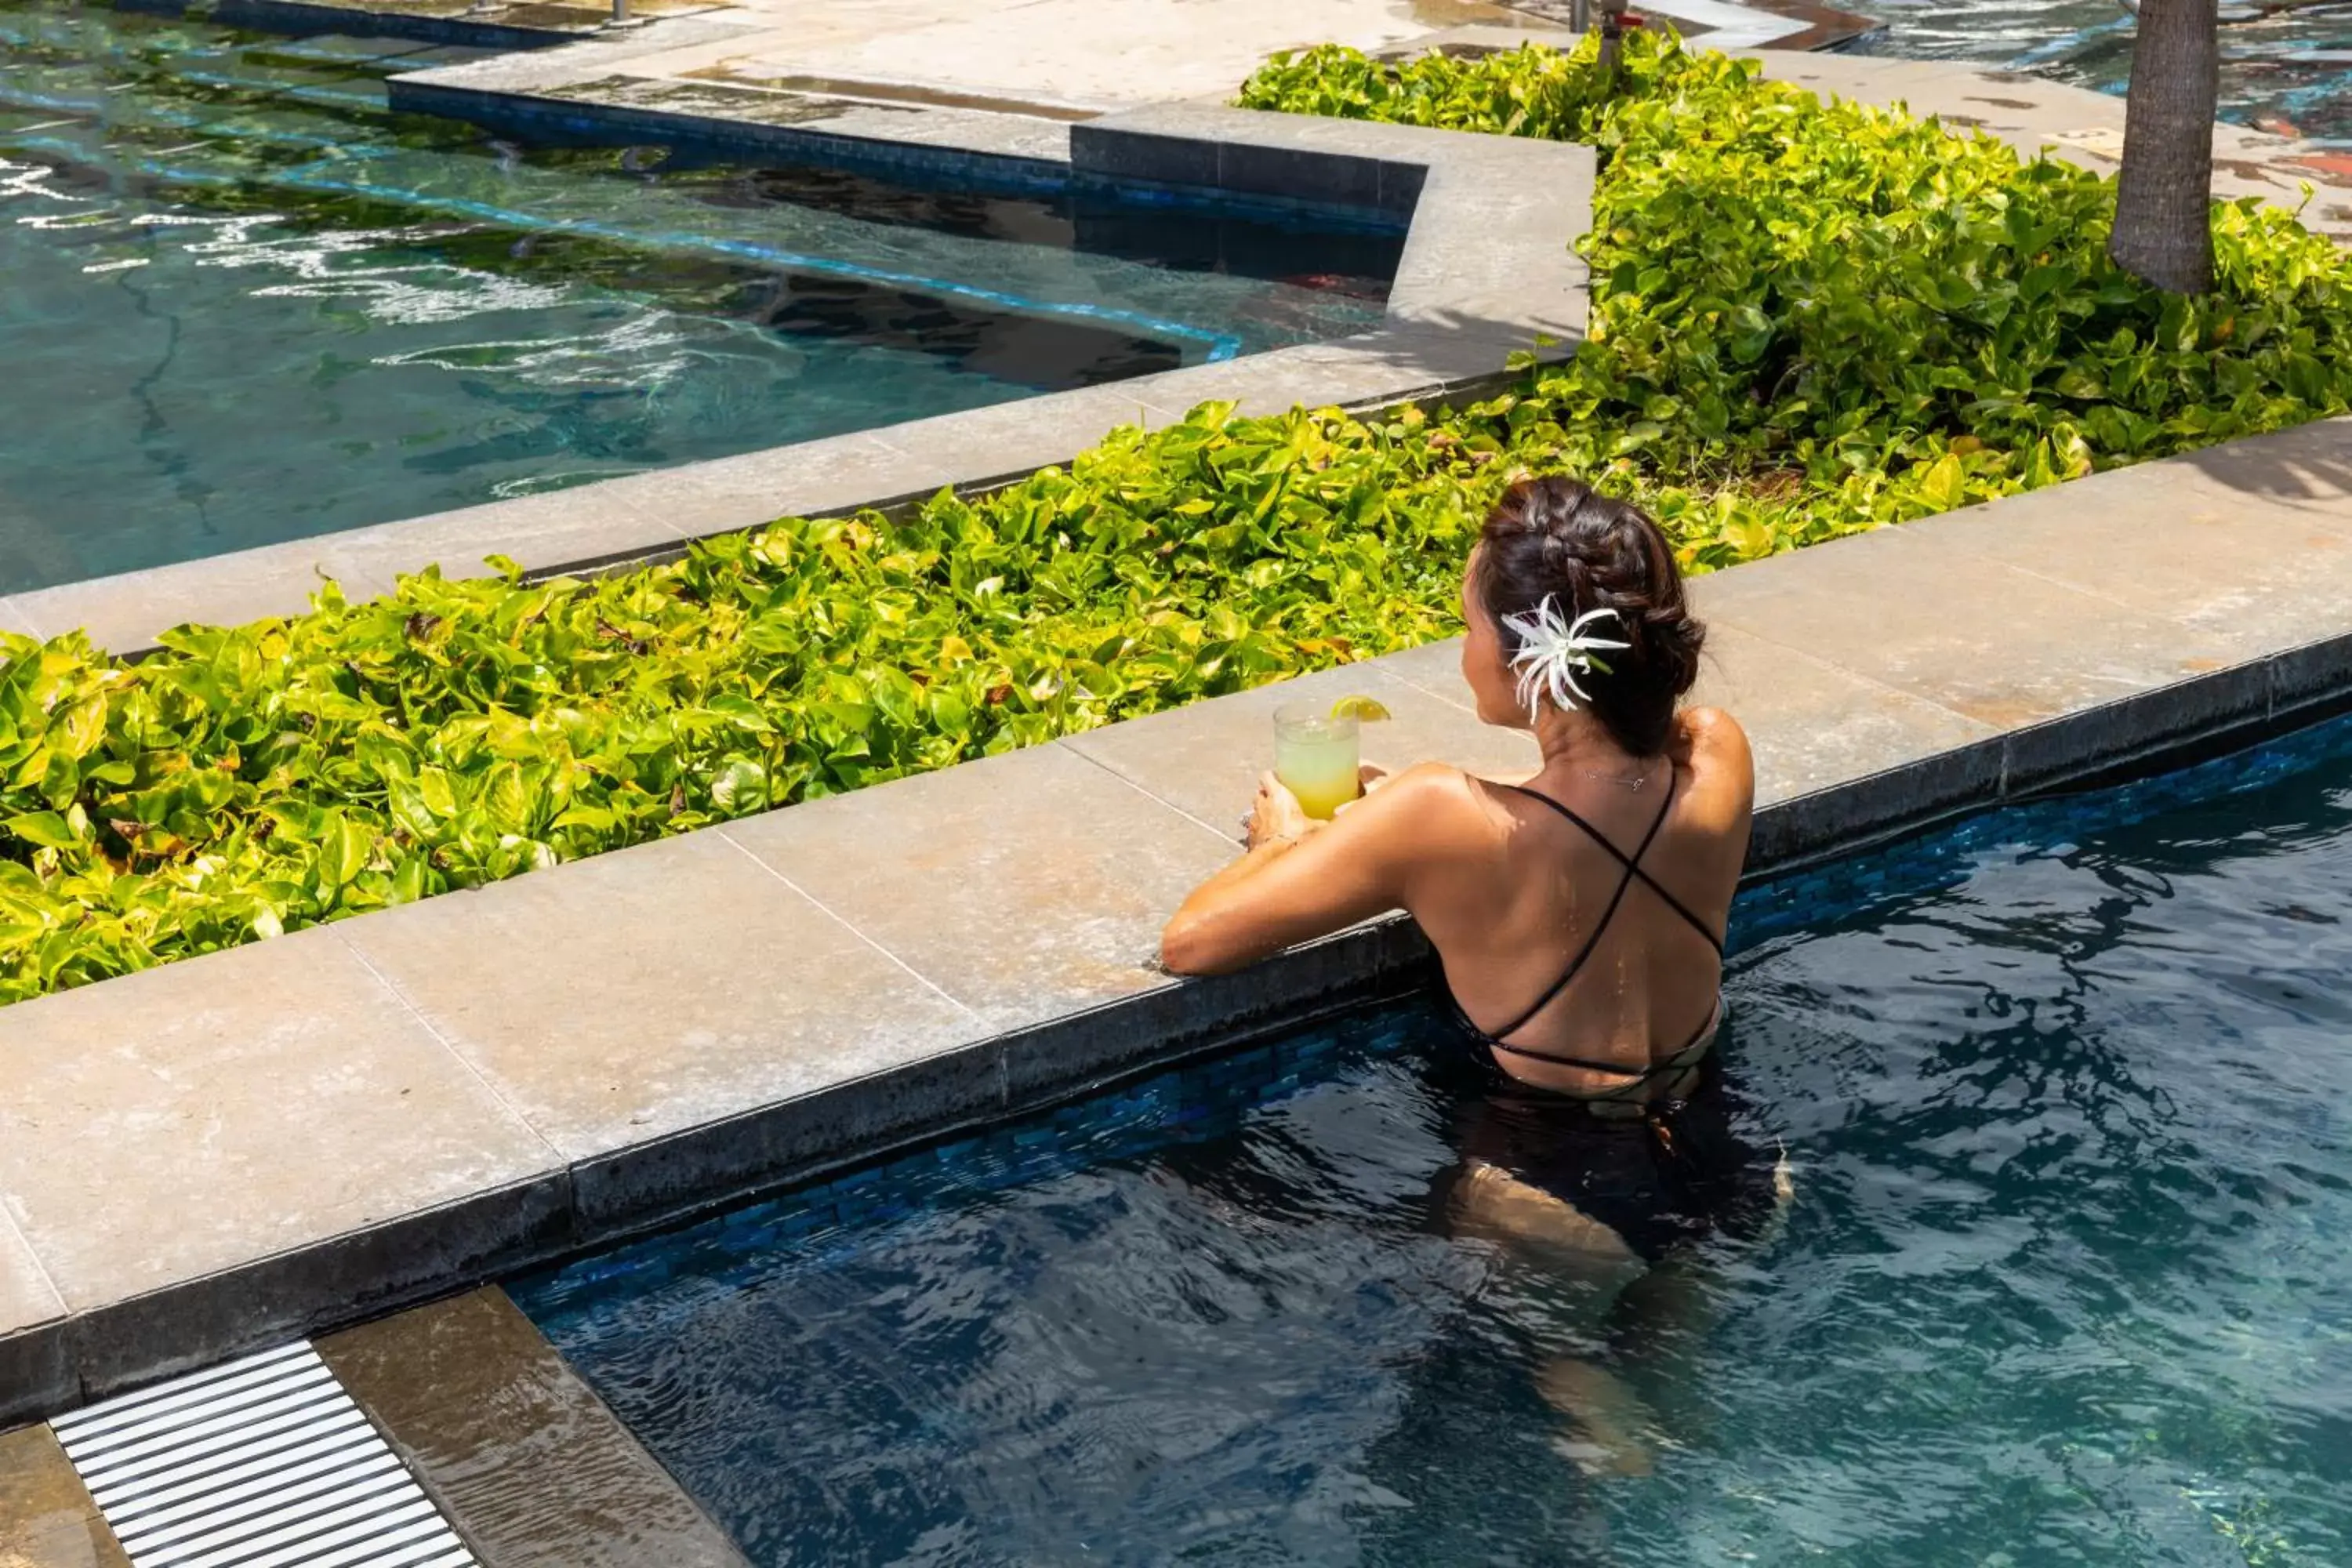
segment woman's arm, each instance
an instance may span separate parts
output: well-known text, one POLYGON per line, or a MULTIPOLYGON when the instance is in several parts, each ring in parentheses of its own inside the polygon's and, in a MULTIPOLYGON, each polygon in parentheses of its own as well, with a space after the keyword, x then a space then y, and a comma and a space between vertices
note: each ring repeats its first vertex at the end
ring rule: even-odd
POLYGON ((1287 792, 1269 777, 1261 785, 1257 820, 1263 841, 1193 891, 1164 929, 1162 965, 1177 974, 1209 974, 1238 970, 1283 949, 1332 932, 1395 908, 1411 908, 1413 881, 1432 845, 1431 814, 1454 780, 1452 794, 1460 794, 1459 773, 1432 763, 1410 771, 1350 805, 1327 825, 1304 818, 1287 792), (1269 826, 1270 809, 1282 818, 1269 826))

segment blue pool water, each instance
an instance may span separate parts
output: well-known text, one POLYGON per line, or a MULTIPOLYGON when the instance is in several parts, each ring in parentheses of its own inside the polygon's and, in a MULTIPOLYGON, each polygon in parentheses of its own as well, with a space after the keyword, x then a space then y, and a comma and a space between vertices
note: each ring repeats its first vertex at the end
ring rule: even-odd
POLYGON ((1745 895, 1736 921, 1727 1062, 1751 1139, 1785 1145, 1795 1187, 1783 1228, 1755 1247, 1721 1242, 1597 1318, 1578 1283, 1428 1225, 1428 1192, 1451 1160, 1435 1019, 1410 1005, 1163 1075, 1103 1098, 519 1284, 516 1299, 757 1563, 1787 1564, 2338 1568, 2352 1558, 2352 731, 2343 721, 2185 774, 2014 810, 1745 895), (1634 1400, 1652 1473, 1593 1478, 1563 1458, 1537 1377, 1564 1354, 1606 1370, 1634 1400))
POLYGON ((0 3, 0 594, 187 559, 1362 331, 1378 324, 1401 238, 1056 195, 919 190, 825 170, 730 167, 667 147, 528 148, 463 124, 389 113, 384 78, 476 54, 393 38, 275 38, 59 0, 0 3))

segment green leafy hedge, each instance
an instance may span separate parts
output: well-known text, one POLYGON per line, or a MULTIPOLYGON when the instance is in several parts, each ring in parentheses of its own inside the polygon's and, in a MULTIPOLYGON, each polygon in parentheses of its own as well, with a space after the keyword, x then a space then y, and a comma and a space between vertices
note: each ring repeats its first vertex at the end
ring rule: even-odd
POLYGON ((2054 162, 2023 163, 1999 140, 1759 79, 1753 63, 1685 50, 1669 35, 1633 35, 1613 84, 1593 68, 1590 43, 1572 55, 1536 47, 1471 61, 1436 54, 1392 66, 1330 47, 1266 66, 1242 90, 1247 107, 1588 142, 1602 160, 1588 253, 1594 279, 1592 341, 1569 367, 1541 375, 1516 419, 1558 422, 1560 455, 1584 469, 1631 459, 1630 483, 1664 488, 1695 563, 1715 564, 2322 416, 2352 405, 2352 261, 2284 213, 2249 201, 2215 209, 2221 287, 2198 301, 2157 295, 2115 268, 2104 255, 2115 205, 2113 183, 2054 162), (1724 479, 1792 486, 1780 507, 1724 479), (1714 489, 1712 540, 1696 495, 1714 489))
POLYGON ((139 665, 113 661, 79 637, 0 642, 0 1001, 35 994, 1087 728, 1447 634, 1459 567, 1485 506, 1513 470, 1568 466, 1642 497, 1698 570, 2227 437, 2344 411, 2352 398, 2352 268, 2284 216, 2242 205, 2219 212, 2224 288, 2195 304, 2152 296, 2104 263, 2110 186, 1890 112, 1820 103, 1727 61, 1637 37, 1618 81, 1603 85, 1589 60, 1532 49, 1473 63, 1436 57, 1399 68, 1327 49, 1261 71, 1245 103, 1595 142, 1605 155, 1594 237, 1595 335, 1573 362, 1470 409, 1365 423, 1328 410, 1243 420, 1216 405, 1160 433, 1120 432, 1071 463, 978 500, 941 495, 905 520, 791 521, 701 547, 681 563, 588 582, 408 578, 393 598, 352 605, 330 586, 307 616, 234 628, 184 627, 139 665))

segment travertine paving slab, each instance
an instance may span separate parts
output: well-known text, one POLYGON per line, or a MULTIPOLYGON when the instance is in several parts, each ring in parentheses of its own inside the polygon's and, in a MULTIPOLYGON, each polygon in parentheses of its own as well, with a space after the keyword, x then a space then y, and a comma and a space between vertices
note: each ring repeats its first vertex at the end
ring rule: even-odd
MULTIPOLYGON (((1759 807, 1917 762, 1926 757, 1992 738, 1999 731, 1937 705, 1844 671, 1801 652, 1768 643, 1734 626, 1712 619, 1692 704, 1722 706, 1737 713, 1756 748, 1759 807)), ((1485 745, 1452 733, 1431 743, 1400 727, 1393 734, 1397 752, 1413 757, 1441 757, 1488 777, 1513 782, 1538 765, 1531 740, 1475 723, 1475 698, 1459 672, 1462 641, 1457 637, 1381 658, 1360 669, 1410 687, 1458 710, 1485 745)), ((1380 761, 1392 738, 1374 725, 1363 731, 1366 757, 1380 761)), ((1706 616, 1706 577, 1692 584, 1696 608, 1706 616)), ((1118 737, 1156 719, 1104 733, 1118 737)), ((1097 738, 1084 736, 1069 743, 1086 746, 1097 738)), ((1229 776, 1223 783, 1229 798, 1235 782, 1229 776)))
POLYGON ((1399 768, 1424 760, 1444 760, 1482 774, 1507 778, 1524 777, 1541 764, 1533 736, 1481 724, 1472 712, 1388 675, 1379 661, 1320 672, 1097 731, 1062 742, 1230 838, 1238 839, 1237 814, 1249 805, 1258 775, 1274 765, 1274 710, 1299 700, 1324 707, 1350 693, 1374 697, 1390 710, 1391 720, 1360 726, 1360 749, 1365 761, 1399 768))
POLYGON ((0 1041, 0 1192, 67 1306, 79 1311, 549 1171, 556 1155, 367 970, 328 927, 9 1006, 0 1041))
MULTIPOLYGON (((1692 702, 1722 707, 1738 717, 1755 749, 1759 807, 1902 767, 1998 735, 1998 729, 1928 700, 1883 685, 1825 662, 1804 650, 1769 643, 1731 623, 1712 619, 1692 702)), ((1708 613, 1704 591, 1695 594, 1702 617, 1708 613)))
POLYGON ((2224 667, 2232 650, 2220 638, 2051 580, 1993 557, 1943 546, 1919 523, 1814 546, 1708 578, 1700 601, 1710 621, 1745 630, 1768 644, 1794 648, 1832 666, 2000 730, 2028 725, 2224 667))
POLYGON ((682 543, 681 534, 651 496, 623 479, 598 484, 595 502, 584 505, 571 491, 534 495, 37 590, 16 596, 16 608, 43 637, 84 628, 98 647, 130 652, 153 646, 155 634, 179 623, 239 625, 255 619, 302 613, 325 579, 335 579, 353 602, 392 591, 399 576, 436 563, 452 577, 485 575, 485 558, 500 553, 526 563, 587 563, 634 556, 682 543))
POLYGON ((1465 342, 1462 352, 1448 353, 1437 342, 1404 340, 1398 334, 1381 334, 1377 346, 1364 340, 1289 348, 1186 370, 1181 378, 1145 378, 1120 385, 1146 402, 1139 424, 1150 430, 1176 423, 1203 402, 1230 402, 1244 416, 1278 415, 1293 407, 1353 406, 1372 400, 1389 401, 1417 383, 1437 384, 1493 371, 1505 352, 1489 342, 1465 342))
MULTIPOLYGON (((1148 0, 982 0, 957 5, 940 0, 888 0, 827 7, 785 7, 775 0, 760 0, 736 13, 769 23, 768 35, 739 52, 768 70, 847 79, 916 80, 951 89, 1038 95, 1102 107, 1227 92, 1269 52, 1333 40, 1374 48, 1427 30, 1431 23, 1394 0, 1298 0, 1273 8, 1239 0, 1197 0, 1176 6, 1148 0)), ((1440 20, 1509 20, 1513 13, 1475 0, 1457 0, 1440 20)))
POLYGON ((2011 564, 2026 572, 2182 625, 2241 659, 2340 632, 2343 605, 2352 603, 2352 419, 2337 419, 2237 444, 2210 464, 2192 458, 2117 471, 2101 479, 2099 505, 2086 506, 2064 486, 1911 525, 1920 540, 1939 548, 2011 564), (2160 527, 2161 548, 2149 548, 2153 530, 2160 527))
POLYGON ((325 1338, 316 1347, 338 1377, 432 1488, 488 1568, 745 1568, 741 1555, 500 1290, 490 1288, 325 1338))
MULTIPOLYGON (((894 454, 893 493, 929 494, 948 484, 967 485, 991 478, 1013 476, 1066 461, 1118 426, 1145 424, 1155 407, 1141 388, 1159 378, 1146 377, 888 426, 873 437, 894 454)), ((772 449, 773 460, 789 464, 793 447, 772 449)))
POLYGON ((1455 636, 1376 658, 1371 664, 1383 675, 1407 683, 1448 704, 1475 714, 1475 698, 1460 671, 1464 638, 1455 636))
POLYGON ((929 474, 911 473, 906 454, 868 433, 862 432, 780 447, 766 448, 583 487, 600 507, 609 491, 640 511, 657 514, 679 538, 695 538, 758 524, 781 516, 824 513, 925 492, 932 487, 929 474))
POLYGON ((730 824, 721 831, 998 1029, 1013 1028, 1172 984, 1154 970, 1160 923, 1184 892, 1232 857, 1233 844, 1065 746, 1048 744, 730 824))
POLYGON ((0 1337, 64 1317, 66 1308, 31 1249, 5 1212, 0 1212, 0 1337))
POLYGON ((719 833, 701 833, 605 855, 334 929, 564 1157, 579 1160, 904 1063, 982 1034, 979 1021, 719 833))

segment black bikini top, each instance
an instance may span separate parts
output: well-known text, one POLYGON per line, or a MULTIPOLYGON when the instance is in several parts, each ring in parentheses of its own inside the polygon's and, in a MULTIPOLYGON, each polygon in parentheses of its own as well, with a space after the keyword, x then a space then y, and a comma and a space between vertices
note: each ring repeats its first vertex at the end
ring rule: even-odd
POLYGON ((1517 785, 1503 786, 1548 806, 1585 833, 1625 868, 1611 899, 1596 924, 1557 980, 1533 1003, 1501 1028, 1490 1032, 1475 1026, 1455 1000, 1454 1008, 1462 1022, 1481 1043, 1493 1049, 1549 1063, 1622 1077, 1630 1080, 1619 1095, 1661 1074, 1694 1067, 1710 1044, 1721 1013, 1720 998, 1702 1026, 1685 1046, 1663 1060, 1643 1068, 1532 1050, 1508 1044, 1506 1039, 1542 1012, 1575 978, 1597 947, 1633 882, 1638 879, 1699 932, 1720 960, 1725 949, 1711 927, 1645 870, 1640 863, 1671 812, 1676 781, 1670 766, 1666 793, 1659 813, 1633 855, 1628 856, 1585 817, 1549 795, 1517 785))

